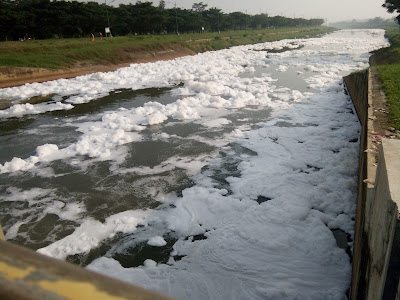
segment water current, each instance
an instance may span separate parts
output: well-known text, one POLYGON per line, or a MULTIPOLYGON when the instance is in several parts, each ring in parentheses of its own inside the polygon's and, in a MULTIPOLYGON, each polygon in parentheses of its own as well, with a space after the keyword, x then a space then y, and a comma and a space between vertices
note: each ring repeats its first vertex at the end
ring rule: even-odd
POLYGON ((182 299, 346 299, 351 269, 351 251, 354 228, 359 124, 350 99, 343 91, 342 76, 368 66, 369 52, 388 44, 380 30, 341 31, 316 39, 291 40, 237 47, 164 62, 134 65, 117 71, 0 90, 0 98, 13 99, 15 106, 0 112, 0 220, 8 240, 31 248, 47 255, 67 260, 106 274, 182 299), (33 105, 19 104, 20 100, 39 95, 53 95, 50 103, 33 105))

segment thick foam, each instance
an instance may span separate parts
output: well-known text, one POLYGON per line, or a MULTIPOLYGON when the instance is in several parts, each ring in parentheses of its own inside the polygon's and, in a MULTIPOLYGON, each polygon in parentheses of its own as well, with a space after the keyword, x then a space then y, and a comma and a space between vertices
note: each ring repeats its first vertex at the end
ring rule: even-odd
POLYGON ((106 219, 104 223, 91 219, 84 221, 81 226, 76 229, 73 233, 65 238, 50 245, 45 248, 39 249, 38 252, 47 255, 59 258, 65 258, 69 255, 87 252, 91 249, 98 246, 103 239, 112 238, 117 232, 133 232, 136 228, 138 224, 142 224, 148 212, 137 210, 135 211, 126 211, 112 216, 106 219))
MULTIPOLYGON (((181 98, 170 104, 151 102, 133 109, 121 109, 104 113, 93 120, 80 120, 74 124, 82 135, 72 144, 63 148, 53 144, 38 145, 34 156, 13 159, 0 165, 0 172, 15 175, 19 171, 38 172, 50 162, 67 158, 80 164, 79 156, 86 156, 86 164, 100 160, 112 161, 112 172, 125 174, 134 173, 145 176, 156 175, 179 168, 185 169, 194 185, 183 190, 180 196, 164 195, 164 206, 153 210, 126 211, 97 221, 89 217, 82 219, 73 233, 38 251, 61 259, 78 253, 88 253, 119 232, 133 235, 131 240, 112 249, 103 257, 90 264, 91 269, 183 299, 345 299, 350 280, 351 266, 346 250, 338 247, 331 230, 340 229, 352 236, 355 216, 355 201, 359 124, 349 99, 342 91, 341 75, 368 64, 368 52, 386 45, 382 31, 354 31, 354 34, 339 32, 319 39, 282 41, 249 46, 242 46, 154 64, 140 64, 108 73, 100 73, 72 79, 0 90, 0 97, 15 99, 41 94, 57 94, 67 98, 66 103, 74 105, 94 100, 115 89, 170 86, 183 81, 183 86, 172 91, 181 98), (231 129, 226 133, 221 133, 222 141, 195 135, 188 137, 214 146, 216 150, 210 154, 193 158, 173 156, 155 166, 119 167, 126 157, 125 146, 143 141, 146 130, 157 124, 168 124, 173 120, 186 124, 194 122, 209 131, 231 129), (165 247, 171 236, 175 241, 167 263, 161 263, 149 258, 136 268, 126 268, 112 258, 115 253, 122 253, 138 240, 151 247, 165 247), (289 75, 293 73, 318 92, 302 92, 281 84, 272 74, 276 70, 289 75), (250 106, 264 109, 265 117, 252 120, 251 113, 235 120, 230 115, 248 110, 250 106), (267 49, 282 49, 286 47, 294 50, 278 53, 267 49), (265 108, 272 110, 271 115, 265 114, 265 108)), ((74 204, 63 211, 66 218, 78 218, 85 207, 74 204)), ((158 140, 185 139, 178 135, 160 134, 158 140)), ((48 209, 50 214, 61 206, 55 201, 48 209)), ((18 234, 17 225, 10 232, 11 237, 18 234)))

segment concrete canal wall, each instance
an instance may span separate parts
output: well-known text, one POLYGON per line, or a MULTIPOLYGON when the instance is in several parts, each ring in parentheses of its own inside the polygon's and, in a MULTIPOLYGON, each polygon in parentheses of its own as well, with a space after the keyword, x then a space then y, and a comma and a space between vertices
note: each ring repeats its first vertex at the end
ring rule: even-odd
POLYGON ((36 253, 29 249, 18 246, 0 239, 0 299, 25 300, 60 299, 132 300, 167 300, 171 298, 159 294, 112 278, 107 277, 72 264, 36 253))
POLYGON ((362 126, 360 146, 358 192, 353 259, 353 269, 350 299, 394 299, 398 298, 399 276, 398 267, 400 263, 399 251, 400 247, 399 215, 400 197, 400 140, 391 139, 379 117, 379 113, 384 112, 385 100, 374 70, 370 69, 346 76, 344 79, 347 89, 352 99, 362 126))

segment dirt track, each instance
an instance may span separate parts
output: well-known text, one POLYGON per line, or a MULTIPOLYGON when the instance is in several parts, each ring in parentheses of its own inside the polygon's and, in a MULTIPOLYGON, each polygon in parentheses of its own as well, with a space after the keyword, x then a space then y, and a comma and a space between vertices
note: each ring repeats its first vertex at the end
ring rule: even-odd
POLYGON ((188 49, 182 48, 178 48, 176 49, 172 49, 153 52, 144 51, 132 53, 132 60, 118 64, 96 65, 89 65, 82 61, 81 66, 74 66, 67 69, 57 70, 38 68, 6 67, 0 67, 0 88, 3 88, 22 85, 26 83, 41 82, 59 79, 62 78, 69 78, 99 72, 113 71, 119 68, 128 66, 133 63, 141 63, 152 62, 160 60, 168 60, 188 55, 192 55, 195 53, 188 49))

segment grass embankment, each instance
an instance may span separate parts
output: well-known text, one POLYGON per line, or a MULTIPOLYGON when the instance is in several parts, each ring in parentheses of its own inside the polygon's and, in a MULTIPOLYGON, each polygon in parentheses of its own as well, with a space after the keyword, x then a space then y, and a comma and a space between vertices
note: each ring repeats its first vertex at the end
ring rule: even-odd
POLYGON ((92 43, 91 38, 69 39, 36 40, 21 42, 0 42, 0 66, 57 69, 76 67, 80 65, 113 64, 118 64, 135 61, 135 53, 146 51, 159 51, 177 48, 188 49, 196 53, 211 50, 216 50, 238 45, 251 44, 290 38, 298 38, 315 37, 333 31, 333 28, 321 27, 307 27, 303 28, 289 28, 243 31, 236 31, 216 33, 169 35, 157 35, 105 38, 101 40, 97 37, 92 43))
POLYGON ((389 122, 391 126, 400 131, 400 29, 392 30, 387 30, 386 34, 390 41, 391 45, 389 48, 386 48, 376 51, 375 55, 371 61, 373 67, 376 67, 378 71, 380 80, 387 99, 387 103, 389 107, 389 122))

